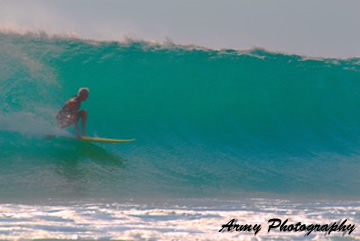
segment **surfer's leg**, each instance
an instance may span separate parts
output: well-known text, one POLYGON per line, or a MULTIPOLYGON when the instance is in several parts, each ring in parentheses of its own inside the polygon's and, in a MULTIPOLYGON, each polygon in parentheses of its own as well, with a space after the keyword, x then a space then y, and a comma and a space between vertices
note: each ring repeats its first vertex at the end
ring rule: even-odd
POLYGON ((84 110, 83 110, 79 112, 78 113, 78 120, 81 119, 82 121, 82 134, 83 136, 87 136, 86 131, 87 122, 88 116, 88 112, 84 110))

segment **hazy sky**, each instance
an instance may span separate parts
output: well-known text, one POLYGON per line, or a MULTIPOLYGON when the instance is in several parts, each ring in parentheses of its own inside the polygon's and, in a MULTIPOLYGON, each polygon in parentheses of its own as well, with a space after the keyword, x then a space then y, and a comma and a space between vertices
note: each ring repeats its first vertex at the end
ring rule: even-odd
POLYGON ((23 31, 29 30, 34 31, 42 30, 52 34, 74 34, 87 38, 102 40, 122 40, 126 37, 155 41, 162 41, 169 39, 180 44, 193 44, 217 49, 221 48, 248 49, 255 47, 262 47, 272 51, 278 51, 318 57, 360 57, 360 0, 209 0, 30 0, 0 0, 0 29, 23 31))

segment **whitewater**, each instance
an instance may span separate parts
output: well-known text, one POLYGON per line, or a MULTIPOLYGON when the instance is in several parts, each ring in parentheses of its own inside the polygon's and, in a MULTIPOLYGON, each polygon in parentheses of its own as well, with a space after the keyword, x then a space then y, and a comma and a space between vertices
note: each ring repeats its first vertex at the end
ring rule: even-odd
POLYGON ((142 41, 97 41, 78 38, 49 36, 45 34, 0 33, 0 239, 11 240, 53 239, 198 240, 318 240, 359 239, 357 228, 350 236, 314 234, 306 236, 296 233, 268 233, 263 229, 258 235, 239 233, 218 233, 223 224, 234 218, 244 223, 265 223, 273 217, 311 223, 327 223, 347 219, 356 225, 360 222, 359 209, 360 183, 358 178, 360 135, 360 62, 359 58, 339 59, 326 59, 271 52, 264 49, 241 51, 229 49, 217 50, 171 43, 161 44, 142 41), (60 130, 56 125, 55 116, 67 100, 75 95, 80 87, 89 87, 90 97, 81 107, 89 112, 88 132, 90 136, 127 139, 135 138, 136 142, 124 145, 108 145, 85 143, 67 139, 46 140, 45 135, 74 135, 73 129, 60 130))

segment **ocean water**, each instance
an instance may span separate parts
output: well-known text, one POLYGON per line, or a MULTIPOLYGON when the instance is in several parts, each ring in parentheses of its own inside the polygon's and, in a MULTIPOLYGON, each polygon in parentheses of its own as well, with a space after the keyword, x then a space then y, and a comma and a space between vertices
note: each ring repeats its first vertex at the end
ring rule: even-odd
POLYGON ((360 62, 359 58, 345 59, 324 59, 270 52, 262 49, 244 51, 207 49, 194 46, 180 46, 172 43, 160 44, 138 41, 110 42, 50 36, 44 33, 32 34, 0 33, 0 40, 0 224, 0 239, 71 239, 182 240, 231 240, 236 239, 259 240, 336 240, 360 238, 358 229, 350 235, 335 234, 327 235, 316 233, 306 237, 301 233, 266 233, 265 228, 257 235, 237 232, 225 233, 218 232, 223 224, 234 218, 243 223, 264 223, 275 217, 309 223, 325 223, 346 219, 353 223, 359 223, 360 170, 360 62), (106 145, 86 143, 65 139, 45 140, 45 135, 73 135, 73 130, 58 130, 54 116, 67 100, 76 94, 79 87, 89 87, 91 96, 81 107, 89 112, 88 135, 112 138, 136 138, 136 142, 124 145, 106 145))

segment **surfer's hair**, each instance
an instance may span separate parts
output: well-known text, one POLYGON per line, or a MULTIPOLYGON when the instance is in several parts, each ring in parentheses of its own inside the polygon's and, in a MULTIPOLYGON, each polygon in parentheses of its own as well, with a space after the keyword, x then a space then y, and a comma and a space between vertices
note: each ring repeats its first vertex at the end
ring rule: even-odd
POLYGON ((80 88, 78 92, 78 96, 80 96, 80 93, 84 91, 88 92, 87 93, 91 92, 89 90, 89 88, 80 88))

